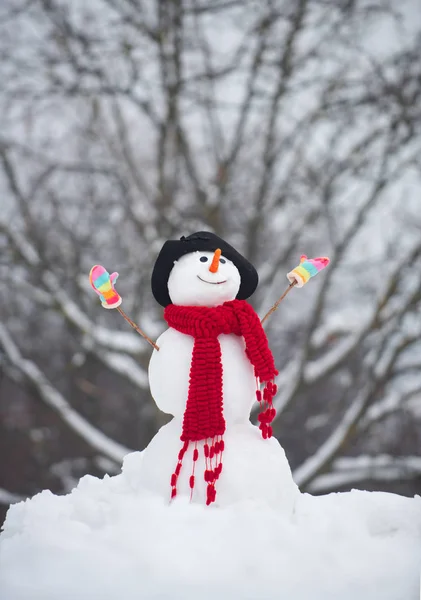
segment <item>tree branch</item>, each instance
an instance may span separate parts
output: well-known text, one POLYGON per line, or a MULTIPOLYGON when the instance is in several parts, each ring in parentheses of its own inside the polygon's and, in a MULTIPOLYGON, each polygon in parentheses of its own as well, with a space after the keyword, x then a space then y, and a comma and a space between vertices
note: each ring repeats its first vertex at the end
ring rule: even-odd
POLYGON ((75 433, 94 449, 115 462, 120 463, 125 455, 129 453, 131 450, 114 441, 96 428, 74 410, 62 395, 48 380, 35 363, 22 357, 21 353, 4 326, 0 324, 0 343, 9 361, 25 378, 29 383, 33 385, 42 401, 59 415, 63 422, 75 433))
POLYGON ((379 455, 377 456, 370 456, 346 457, 338 459, 334 462, 330 473, 322 474, 315 478, 305 489, 311 493, 325 494, 331 492, 336 491, 340 488, 347 487, 357 484, 361 484, 367 481, 395 481, 400 482, 421 477, 421 458, 417 456, 412 456, 396 457, 385 455, 379 455))

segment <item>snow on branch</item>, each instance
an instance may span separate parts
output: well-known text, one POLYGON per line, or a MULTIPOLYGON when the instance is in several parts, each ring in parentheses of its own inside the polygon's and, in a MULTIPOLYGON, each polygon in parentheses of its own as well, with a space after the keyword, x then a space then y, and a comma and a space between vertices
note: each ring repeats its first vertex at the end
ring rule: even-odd
POLYGON ((295 482, 300 486, 305 487, 321 474, 325 468, 333 460, 345 443, 352 430, 356 427, 364 415, 370 400, 378 389, 384 384, 390 371, 393 367, 401 352, 419 337, 419 331, 415 330, 406 335, 401 335, 383 352, 383 345, 381 344, 370 360, 369 379, 345 413, 337 428, 320 447, 315 454, 306 460, 294 473, 295 482))
POLYGON ((36 389, 40 397, 50 408, 54 410, 69 427, 93 448, 115 462, 120 463, 125 455, 132 451, 114 441, 92 425, 71 407, 62 395, 48 380, 35 363, 22 357, 21 353, 4 326, 0 324, 0 343, 7 357, 12 364, 36 389))
POLYGON ((39 256, 33 245, 29 243, 25 236, 7 226, 3 223, 0 223, 0 231, 4 233, 9 239, 12 243, 14 247, 19 253, 21 257, 28 266, 33 268, 37 267, 42 263, 39 256))
POLYGON ((297 357, 295 357, 289 361, 285 368, 283 368, 276 380, 277 385, 279 390, 274 400, 274 405, 276 412, 275 421, 289 405, 293 398, 301 382, 302 367, 303 361, 302 352, 299 352, 297 357))
MULTIPOLYGON (((122 332, 102 327, 93 322, 89 318, 74 301, 70 299, 67 293, 62 290, 60 282, 54 273, 50 270, 44 269, 41 279, 50 297, 60 308, 67 320, 85 334, 91 337, 95 343, 114 351, 136 354, 143 352, 145 348, 143 340, 138 336, 130 332, 122 332)), ((29 268, 44 266, 41 258, 34 246, 19 232, 13 231, 4 224, 0 224, 0 230, 4 232, 29 268)))
POLYGON ((308 459, 294 471, 293 476, 298 486, 303 487, 307 486, 317 474, 321 472, 337 453, 345 442, 349 435, 351 430, 360 418, 364 411, 372 390, 371 385, 367 384, 360 392, 345 413, 337 428, 334 431, 320 447, 315 454, 308 459))
POLYGON ((27 498, 25 497, 8 491, 3 488, 0 488, 0 505, 8 505, 23 501, 27 498))
MULTIPOLYGON (((402 259, 395 264, 389 275, 385 280, 384 288, 380 294, 376 303, 370 315, 355 334, 345 339, 338 345, 318 359, 310 362, 305 366, 304 373, 304 379, 305 383, 311 385, 315 383, 328 375, 345 361, 350 354, 360 345, 371 331, 378 320, 380 315, 388 304, 395 293, 398 279, 403 269, 406 265, 410 265, 421 252, 421 245, 417 243, 402 259)), ((420 284, 418 282, 408 294, 401 303, 399 307, 395 307, 393 317, 398 318, 402 316, 417 296, 420 284)), ((331 332, 325 331, 322 336, 320 331, 315 331, 313 335, 312 345, 315 347, 314 338, 317 337, 327 340, 331 332)))
POLYGON ((360 330, 357 334, 343 340, 340 344, 317 360, 311 361, 307 364, 304 370, 304 380, 308 385, 312 385, 329 374, 337 367, 346 360, 346 359, 361 343, 371 327, 372 320, 370 319, 360 330))
POLYGON ((78 305, 69 298, 65 291, 61 290, 60 283, 56 277, 52 272, 45 272, 43 276, 43 281, 56 301, 57 301, 67 320, 92 338, 95 342, 112 350, 134 353, 140 353, 144 348, 144 342, 140 337, 128 332, 121 332, 107 329, 100 326, 91 321, 78 305))
POLYGON ((125 377, 134 384, 142 389, 149 389, 148 377, 145 370, 139 366, 138 362, 131 357, 122 353, 114 352, 102 352, 98 350, 93 350, 94 354, 107 366, 114 371, 125 377))
POLYGON ((387 455, 381 455, 377 456, 361 456, 354 458, 349 457, 336 459, 332 466, 332 472, 320 475, 313 480, 305 490, 314 493, 327 493, 337 490, 342 487, 348 487, 355 484, 370 480, 385 481, 395 481, 408 480, 421 476, 421 457, 415 456, 395 457, 387 455))
POLYGON ((400 410, 406 410, 416 412, 412 402, 411 401, 415 398, 421 398, 421 386, 418 386, 405 393, 400 393, 397 391, 393 391, 381 400, 370 406, 363 418, 359 424, 359 428, 362 432, 366 430, 374 423, 376 423, 384 419, 400 410))

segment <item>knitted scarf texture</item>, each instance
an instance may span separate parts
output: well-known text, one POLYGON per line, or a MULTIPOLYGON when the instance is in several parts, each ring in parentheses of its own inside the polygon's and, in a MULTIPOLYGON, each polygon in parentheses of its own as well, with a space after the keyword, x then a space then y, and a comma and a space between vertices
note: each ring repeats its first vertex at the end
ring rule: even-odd
POLYGON ((192 473, 189 480, 192 495, 195 482, 195 465, 199 455, 197 443, 202 440, 206 441, 203 447, 205 462, 204 478, 207 484, 207 506, 216 500, 215 485, 222 471, 222 456, 224 448, 223 435, 225 431, 225 422, 223 412, 223 371, 221 357, 221 348, 217 337, 222 334, 233 334, 245 338, 245 354, 253 366, 256 379, 256 399, 260 402, 259 427, 264 438, 270 438, 272 434, 271 424, 276 414, 272 401, 277 389, 273 381, 277 374, 272 353, 269 348, 267 338, 259 319, 253 308, 245 300, 233 300, 212 308, 205 307, 168 305, 165 309, 164 316, 169 326, 194 338, 188 395, 185 409, 181 439, 183 445, 179 452, 177 465, 171 477, 171 497, 175 498, 177 491, 177 480, 181 470, 183 458, 190 444, 194 443, 192 473), (261 391, 260 382, 264 387, 261 391))

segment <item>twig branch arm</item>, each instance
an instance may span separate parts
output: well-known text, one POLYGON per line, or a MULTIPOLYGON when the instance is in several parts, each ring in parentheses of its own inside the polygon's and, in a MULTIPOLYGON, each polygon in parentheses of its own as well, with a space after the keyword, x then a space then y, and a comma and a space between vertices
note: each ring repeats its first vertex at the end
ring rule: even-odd
POLYGON ((100 298, 102 306, 107 309, 116 309, 137 333, 139 333, 155 350, 159 350, 159 347, 140 329, 138 325, 131 320, 128 316, 121 308, 122 299, 115 288, 115 283, 118 277, 118 273, 116 272, 109 274, 107 270, 101 265, 94 265, 91 270, 89 276, 89 280, 92 287, 95 292, 100 298))
POLYGON ((262 326, 264 323, 272 313, 276 311, 279 306, 280 303, 297 283, 295 280, 294 282, 292 282, 281 296, 270 309, 262 319, 261 322, 262 326))
POLYGON ((327 266, 330 261, 328 257, 319 257, 310 259, 305 255, 301 255, 300 264, 286 275, 291 284, 263 318, 261 322, 262 326, 266 320, 278 307, 280 303, 294 286, 302 287, 313 277, 327 266))
POLYGON ((142 336, 155 350, 159 351, 159 349, 158 345, 154 342, 139 328, 137 324, 132 321, 128 316, 121 308, 120 306, 116 308, 118 311, 134 330, 142 336))

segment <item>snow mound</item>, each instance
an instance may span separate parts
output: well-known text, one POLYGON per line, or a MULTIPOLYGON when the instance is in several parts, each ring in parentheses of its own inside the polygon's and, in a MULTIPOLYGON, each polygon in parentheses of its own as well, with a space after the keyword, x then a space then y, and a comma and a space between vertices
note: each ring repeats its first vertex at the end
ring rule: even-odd
POLYGON ((10 508, 0 540, 0 587, 2 600, 163 600, 213 600, 217 598, 235 600, 377 600, 419 600, 419 570, 421 559, 421 498, 410 499, 386 493, 353 492, 319 497, 299 495, 292 519, 259 502, 244 501, 222 508, 200 506, 180 497, 170 505, 158 495, 144 491, 139 480, 141 454, 133 453, 125 458, 122 474, 100 480, 87 475, 69 495, 58 497, 47 491, 10 508))

